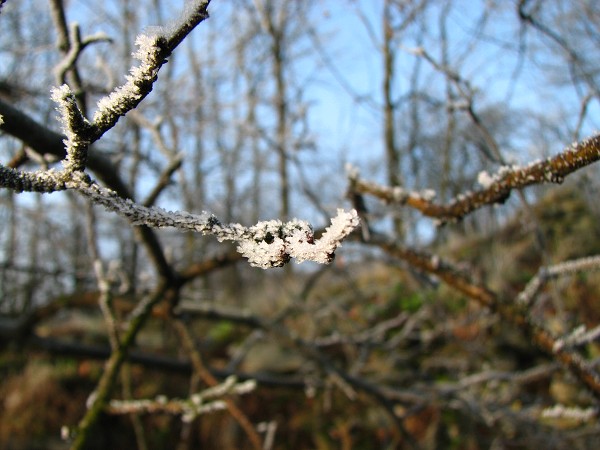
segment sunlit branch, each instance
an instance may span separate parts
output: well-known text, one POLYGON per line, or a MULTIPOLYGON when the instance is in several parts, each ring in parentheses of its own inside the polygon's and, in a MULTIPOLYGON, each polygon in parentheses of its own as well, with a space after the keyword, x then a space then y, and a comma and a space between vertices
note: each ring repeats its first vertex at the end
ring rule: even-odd
POLYGON ((93 121, 94 129, 94 140, 98 139, 108 130, 114 126, 121 116, 136 108, 145 97, 150 93, 157 78, 159 70, 173 51, 181 42, 197 25, 208 17, 207 10, 210 0, 191 2, 188 8, 188 14, 183 15, 183 20, 165 29, 156 29, 149 33, 139 35, 136 41, 138 49, 134 56, 141 61, 139 65, 131 68, 125 84, 117 88, 108 96, 101 99, 98 103, 98 109, 94 115, 93 121))
POLYGON ((390 204, 405 205, 418 210, 424 215, 436 219, 442 223, 459 220, 483 206, 505 202, 513 190, 521 189, 528 186, 549 183, 562 183, 565 177, 576 171, 593 163, 600 159, 600 134, 573 144, 558 155, 523 166, 510 166, 501 168, 496 174, 490 175, 485 172, 480 173, 479 181, 483 189, 458 195, 455 199, 446 204, 434 203, 433 198, 434 191, 415 192, 398 187, 389 187, 361 179, 356 171, 351 171, 349 176, 351 188, 359 193, 372 195, 390 204))
POLYGON ((352 232, 359 222, 356 211, 346 212, 340 209, 336 217, 331 219, 331 224, 319 239, 315 239, 313 229, 307 222, 296 219, 286 222, 275 220, 260 222, 251 227, 245 227, 239 224, 223 224, 212 214, 205 212, 198 215, 182 211, 172 212, 156 207, 146 207, 120 197, 114 192, 83 179, 79 181, 74 180, 68 185, 97 204, 126 218, 134 225, 144 225, 154 227, 172 227, 187 231, 199 232, 206 235, 213 235, 220 241, 232 241, 238 243, 238 251, 249 260, 250 265, 263 268, 284 266, 293 257, 299 262, 310 261, 327 264, 333 260, 335 250, 341 245, 341 241, 352 232))

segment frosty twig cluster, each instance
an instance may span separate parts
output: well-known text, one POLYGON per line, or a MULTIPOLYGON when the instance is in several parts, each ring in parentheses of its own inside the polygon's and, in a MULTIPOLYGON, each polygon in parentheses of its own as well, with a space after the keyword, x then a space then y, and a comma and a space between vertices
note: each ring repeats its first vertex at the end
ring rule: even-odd
POLYGON ((245 227, 239 224, 222 224, 214 215, 207 212, 193 214, 183 211, 172 212, 156 207, 145 207, 130 200, 119 197, 115 192, 88 181, 84 178, 77 179, 75 175, 68 186, 83 194, 95 203, 130 220, 132 224, 156 227, 172 227, 187 231, 199 232, 206 235, 213 235, 220 241, 232 241, 238 243, 238 251, 247 258, 252 266, 263 268, 278 267, 285 265, 291 258, 295 258, 297 262, 312 261, 325 264, 332 261, 335 250, 341 245, 341 241, 350 234, 359 223, 358 214, 353 210, 347 212, 340 209, 335 217, 331 220, 331 224, 319 240, 315 240, 314 232, 309 223, 296 219, 284 223, 280 220, 262 221, 251 227, 245 227))
POLYGON ((151 91, 159 70, 175 47, 197 23, 207 17, 206 9, 208 2, 198 2, 180 22, 165 29, 160 28, 139 36, 136 40, 138 50, 134 55, 141 63, 131 68, 124 84, 98 102, 98 108, 91 121, 87 119, 79 108, 74 94, 66 84, 52 90, 52 99, 56 104, 65 137, 66 156, 62 171, 52 170, 32 172, 22 172, 0 165, 0 186, 18 191, 52 192, 68 189, 76 190, 98 204, 128 219, 135 225, 144 225, 152 227, 169 227, 215 235, 219 241, 232 241, 238 243, 238 251, 248 259, 252 266, 264 268, 284 266, 293 257, 298 262, 311 260, 320 263, 332 262, 334 252, 344 238, 350 234, 359 222, 356 212, 339 210, 331 225, 319 240, 315 240, 313 229, 307 222, 295 219, 286 223, 276 220, 261 222, 251 227, 245 227, 239 224, 222 224, 214 215, 204 212, 199 215, 182 212, 170 212, 160 208, 143 206, 119 196, 116 192, 104 188, 93 182, 85 172, 89 146, 115 125, 119 118, 135 108, 151 91))

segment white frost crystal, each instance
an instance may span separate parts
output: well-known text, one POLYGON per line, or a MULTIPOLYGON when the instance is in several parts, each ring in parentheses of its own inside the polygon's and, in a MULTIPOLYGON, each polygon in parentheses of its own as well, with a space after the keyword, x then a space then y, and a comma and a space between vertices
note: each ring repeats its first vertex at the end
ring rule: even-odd
POLYGON ((478 173, 477 179, 478 183, 485 189, 489 188, 495 181, 494 177, 490 175, 487 171, 484 170, 478 173))
POLYGON ((130 74, 126 76, 126 83, 98 101, 98 109, 94 116, 94 122, 101 122, 104 116, 113 114, 120 115, 124 114, 130 108, 126 107, 132 102, 140 99, 144 93, 140 87, 140 82, 151 82, 156 75, 157 70, 160 65, 157 60, 160 49, 157 45, 159 36, 151 34, 142 34, 136 37, 135 43, 139 49, 132 55, 141 62, 139 66, 135 66, 130 69, 130 74))
POLYGON ((586 422, 592 419, 598 415, 598 411, 597 408, 590 407, 590 408, 567 407, 559 404, 549 408, 545 408, 542 412, 542 418, 562 418, 576 420, 582 422, 586 422))
POLYGON ((248 228, 236 223, 230 224, 223 224, 212 214, 205 212, 197 215, 186 212, 172 212, 156 207, 146 207, 120 197, 114 192, 93 183, 88 185, 82 178, 75 178, 69 182, 69 187, 77 190, 89 198, 95 203, 126 218, 135 225, 143 225, 155 227, 172 227, 214 236, 220 241, 232 241, 238 244, 237 250, 248 259, 252 266, 263 268, 278 267, 285 265, 293 257, 297 262, 310 261, 324 264, 332 261, 335 251, 341 243, 359 224, 359 218, 356 210, 346 211, 338 209, 336 217, 331 219, 331 224, 319 239, 315 241, 313 229, 308 222, 295 219, 285 223, 279 220, 264 221, 248 228))
POLYGON ((296 219, 284 224, 278 221, 261 222, 250 229, 251 238, 242 240, 238 246, 238 251, 247 258, 252 266, 264 268, 283 266, 292 257, 298 263, 309 261, 325 264, 332 262, 335 250, 341 245, 341 241, 351 233, 359 224, 358 213, 354 210, 347 212, 338 208, 337 216, 331 219, 331 224, 320 239, 315 242, 313 231, 310 225, 306 222, 296 219))

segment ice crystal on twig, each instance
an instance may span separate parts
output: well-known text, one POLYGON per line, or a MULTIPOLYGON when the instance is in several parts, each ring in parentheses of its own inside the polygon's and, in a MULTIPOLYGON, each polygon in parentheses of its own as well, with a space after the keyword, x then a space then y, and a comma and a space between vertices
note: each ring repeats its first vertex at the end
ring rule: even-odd
POLYGON ((561 339, 557 339, 554 345, 553 349, 555 352, 561 350, 566 347, 571 347, 583 345, 592 342, 596 340, 600 337, 600 326, 597 326, 588 331, 585 325, 581 325, 573 330, 570 334, 561 339))
POLYGON ((278 220, 262 221, 251 227, 245 227, 239 224, 223 224, 212 214, 204 212, 198 215, 182 211, 174 212, 155 207, 146 207, 120 197, 115 192, 83 179, 77 180, 74 175, 74 180, 69 183, 68 187, 77 190, 97 204, 126 218, 134 225, 144 225, 154 227, 172 227, 214 236, 220 241, 232 241, 238 244, 238 250, 249 262, 252 266, 263 268, 280 267, 289 262, 292 257, 298 262, 309 261, 325 264, 333 260, 335 250, 341 245, 342 240, 350 234, 359 224, 358 214, 354 209, 348 212, 339 209, 336 216, 320 239, 315 240, 313 228, 307 222, 296 219, 284 223, 278 220))
POLYGON ((243 395, 252 392, 256 387, 256 383, 253 379, 242 382, 238 382, 235 376, 230 376, 222 383, 198 393, 191 395, 189 399, 169 399, 164 396, 158 396, 153 399, 121 400, 110 400, 108 408, 108 412, 112 414, 151 413, 156 413, 158 412, 181 415, 182 421, 189 422, 200 415, 224 409, 226 408, 226 403, 218 398, 228 395, 243 395))
POLYGON ((541 416, 544 418, 559 418, 575 420, 581 422, 586 422, 592 419, 598 415, 598 409, 592 407, 588 408, 568 407, 561 405, 554 405, 553 407, 543 409, 541 416))
POLYGON ((541 267, 536 275, 530 280, 521 293, 517 296, 517 301, 523 305, 528 305, 535 297, 546 282, 551 279, 561 276, 566 276, 581 272, 587 271, 587 272, 600 270, 600 256, 591 256, 567 261, 548 267, 541 267))
POLYGON ((241 240, 238 246, 238 251, 244 256, 248 258, 250 264, 256 267, 266 268, 282 266, 294 257, 297 263, 312 261, 323 264, 330 263, 333 259, 335 250, 341 245, 341 241, 353 231, 359 224, 358 213, 354 210, 347 212, 338 208, 337 216, 331 219, 331 224, 319 240, 315 241, 312 227, 306 222, 295 219, 287 223, 277 221, 261 222, 249 229, 249 233, 253 238, 241 240))
POLYGON ((87 157, 87 152, 91 139, 91 133, 92 126, 79 109, 75 97, 70 88, 66 85, 61 85, 60 87, 56 87, 51 90, 51 98, 57 105, 57 110, 59 113, 59 120, 66 138, 64 142, 66 150, 67 156, 63 163, 66 172, 84 171, 87 157))
POLYGON ((133 66, 130 70, 130 74, 126 76, 126 83, 98 101, 98 108, 92 120, 101 127, 109 126, 135 106, 151 89, 152 84, 156 79, 158 70, 162 64, 161 45, 163 38, 156 34, 141 34, 136 39, 135 44, 139 47, 133 56, 141 62, 138 66, 133 66))
POLYGON ((478 183, 485 189, 489 188, 496 180, 495 177, 491 176, 487 171, 484 170, 478 173, 477 179, 478 183))

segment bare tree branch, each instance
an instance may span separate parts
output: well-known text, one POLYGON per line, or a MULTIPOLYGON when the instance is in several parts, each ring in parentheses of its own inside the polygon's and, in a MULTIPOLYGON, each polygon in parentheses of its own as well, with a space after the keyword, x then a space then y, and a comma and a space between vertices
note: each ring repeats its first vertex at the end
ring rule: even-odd
POLYGON ((418 210, 424 215, 438 220, 442 223, 459 220, 483 206, 505 202, 513 190, 518 190, 528 186, 547 183, 562 183, 565 177, 576 171, 593 163, 600 159, 600 135, 595 135, 580 142, 573 144, 557 155, 541 161, 533 162, 526 166, 517 166, 503 167, 495 175, 490 175, 484 172, 480 173, 479 182, 485 187, 481 190, 462 194, 447 204, 439 204, 432 201, 434 191, 413 192, 397 187, 388 187, 360 179, 355 171, 349 171, 351 187, 358 193, 369 194, 381 199, 388 203, 398 205, 406 205, 418 210))

